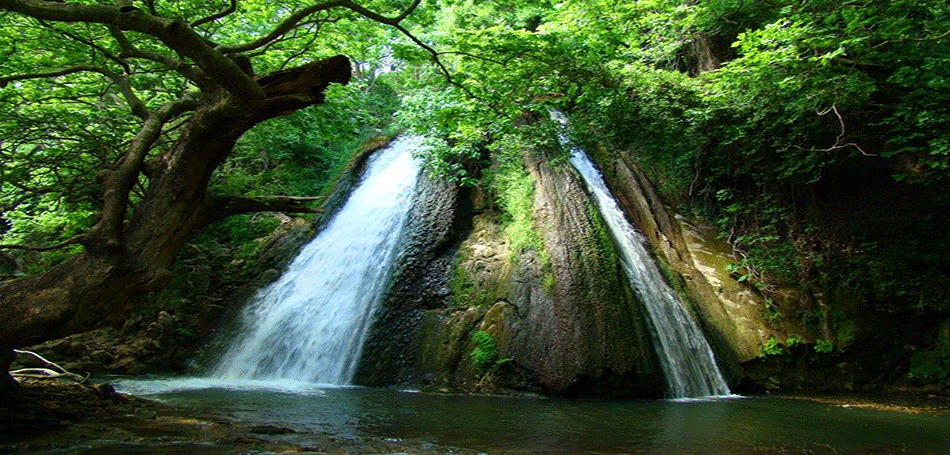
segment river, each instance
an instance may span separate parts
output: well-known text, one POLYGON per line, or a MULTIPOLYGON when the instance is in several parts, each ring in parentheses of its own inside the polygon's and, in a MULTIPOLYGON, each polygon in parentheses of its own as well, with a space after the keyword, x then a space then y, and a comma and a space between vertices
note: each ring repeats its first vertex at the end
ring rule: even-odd
POLYGON ((858 408, 798 399, 763 397, 693 400, 577 400, 531 397, 494 397, 421 393, 414 391, 317 385, 287 381, 279 382, 238 381, 224 384, 219 380, 181 378, 124 380, 116 382, 117 389, 244 423, 288 428, 294 432, 277 436, 301 447, 328 436, 339 439, 399 440, 407 450, 430 451, 435 446, 447 453, 456 448, 494 454, 614 454, 623 453, 656 454, 811 453, 863 454, 880 453, 941 454, 950 452, 950 417, 943 415, 922 415, 858 408))

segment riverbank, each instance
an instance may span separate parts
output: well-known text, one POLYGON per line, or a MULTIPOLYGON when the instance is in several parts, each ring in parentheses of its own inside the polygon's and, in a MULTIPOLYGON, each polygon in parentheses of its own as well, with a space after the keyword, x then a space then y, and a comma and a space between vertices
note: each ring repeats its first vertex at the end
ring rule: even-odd
POLYGON ((845 395, 819 395, 815 396, 801 395, 795 395, 783 396, 789 399, 809 401, 843 408, 856 409, 866 409, 879 411, 894 412, 915 415, 950 416, 950 397, 919 393, 896 392, 884 394, 845 395))
POLYGON ((52 381, 25 380, 20 386, 24 401, 13 407, 0 409, 0 454, 166 454, 220 455, 242 453, 300 453, 323 454, 408 453, 428 455, 451 453, 466 455, 475 452, 396 440, 357 438, 342 439, 329 434, 307 433, 307 445, 292 442, 297 431, 279 426, 247 424, 229 420, 185 406, 175 406, 116 392, 107 384, 88 386, 72 383, 52 381))

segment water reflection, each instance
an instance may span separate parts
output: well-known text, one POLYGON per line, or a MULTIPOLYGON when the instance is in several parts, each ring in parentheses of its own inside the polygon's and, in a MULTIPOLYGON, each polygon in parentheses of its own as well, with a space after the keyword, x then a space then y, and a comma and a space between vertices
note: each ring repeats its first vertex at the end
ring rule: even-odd
MULTIPOLYGON (((870 453, 947 453, 950 443, 950 422, 949 418, 845 408, 805 401, 770 398, 727 399, 695 402, 659 401, 615 401, 480 397, 453 395, 435 395, 366 388, 327 388, 319 394, 269 390, 167 387, 150 387, 158 393, 149 396, 214 412, 233 419, 258 424, 271 424, 298 430, 299 443, 306 444, 308 434, 327 433, 340 438, 387 438, 415 440, 494 453, 647 453, 651 454, 716 453, 774 453, 776 449, 807 450, 817 453, 861 454, 870 453)), ((118 388, 147 393, 143 381, 119 382, 118 388)))

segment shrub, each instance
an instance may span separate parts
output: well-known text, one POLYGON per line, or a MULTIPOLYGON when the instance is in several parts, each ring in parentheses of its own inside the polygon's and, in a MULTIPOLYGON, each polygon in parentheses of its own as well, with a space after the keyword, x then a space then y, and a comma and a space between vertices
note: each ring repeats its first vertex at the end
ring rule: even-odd
POLYGON ((475 345, 471 355, 472 365, 480 372, 486 372, 495 364, 498 359, 497 345, 491 335, 484 331, 479 330, 472 333, 471 337, 475 345))

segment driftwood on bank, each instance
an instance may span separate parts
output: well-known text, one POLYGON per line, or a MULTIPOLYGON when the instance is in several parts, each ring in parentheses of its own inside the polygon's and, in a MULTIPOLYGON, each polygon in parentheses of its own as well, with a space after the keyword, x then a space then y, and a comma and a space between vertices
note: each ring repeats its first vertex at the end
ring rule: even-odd
POLYGON ((90 375, 83 376, 69 371, 57 364, 48 360, 33 351, 13 350, 14 354, 18 356, 24 356, 32 358, 42 363, 45 367, 24 368, 12 370, 8 373, 15 379, 21 379, 25 378, 38 379, 51 379, 64 378, 81 384, 85 384, 90 375))

